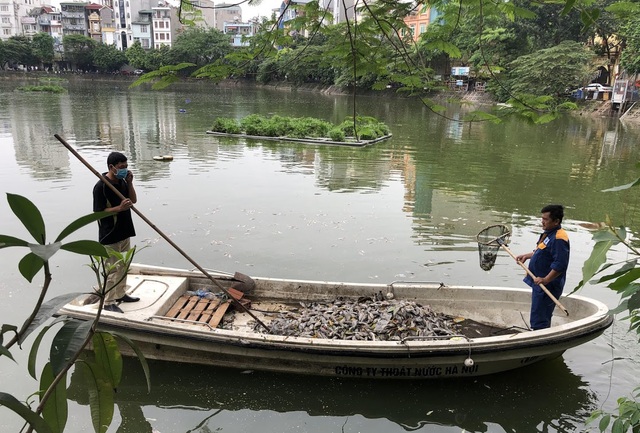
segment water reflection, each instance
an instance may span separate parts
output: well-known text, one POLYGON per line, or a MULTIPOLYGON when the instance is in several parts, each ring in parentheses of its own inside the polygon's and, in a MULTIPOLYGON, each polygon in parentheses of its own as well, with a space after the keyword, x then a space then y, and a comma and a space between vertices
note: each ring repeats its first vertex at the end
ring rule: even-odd
MULTIPOLYGON (((368 420, 389 421, 394 426, 387 431, 431 431, 432 426, 455 427, 456 431, 479 432, 496 431, 495 424, 505 431, 542 431, 573 432, 583 421, 582 417, 594 409, 595 397, 582 379, 571 372, 561 358, 517 371, 468 380, 426 381, 358 381, 249 372, 158 362, 151 362, 152 392, 148 394, 138 362, 126 359, 123 379, 115 400, 122 418, 118 432, 151 432, 152 427, 160 432, 175 431, 217 431, 232 423, 235 431, 250 431, 254 420, 269 414, 278 418, 279 431, 285 431, 296 422, 313 423, 323 427, 321 431, 335 430, 331 426, 344 425, 344 431, 352 431, 357 428, 369 429, 368 420), (165 419, 152 419, 153 407, 166 409, 165 419)), ((69 390, 69 397, 85 407, 89 402, 78 374, 74 372, 69 390)), ((261 431, 270 431, 265 425, 261 431)))

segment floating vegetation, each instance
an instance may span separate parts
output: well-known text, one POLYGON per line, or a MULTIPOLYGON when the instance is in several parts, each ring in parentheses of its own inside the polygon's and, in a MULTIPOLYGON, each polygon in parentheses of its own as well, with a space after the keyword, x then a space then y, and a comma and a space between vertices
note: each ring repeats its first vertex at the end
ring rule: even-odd
POLYGON ((37 92, 58 93, 62 93, 66 92, 66 88, 56 85, 39 85, 37 86, 21 86, 15 89, 18 91, 27 92, 37 92))
POLYGON ((423 306, 412 301, 400 300, 379 300, 367 298, 356 300, 339 299, 333 302, 318 302, 301 304, 301 308, 282 312, 270 324, 271 334, 288 336, 353 340, 384 341, 389 340, 398 341, 410 337, 428 337, 453 335, 458 333, 459 326, 454 323, 453 317, 435 312, 428 306, 423 306))
POLYGON ((337 125, 317 118, 305 117, 298 118, 292 117, 285 117, 276 115, 269 117, 254 114, 246 117, 239 121, 231 118, 220 117, 215 120, 211 130, 214 132, 230 134, 244 134, 253 136, 299 138, 328 138, 336 142, 343 142, 350 138, 360 140, 373 140, 390 135, 390 130, 385 124, 372 117, 362 116, 357 116, 355 126, 352 117, 347 117, 341 124, 337 125))

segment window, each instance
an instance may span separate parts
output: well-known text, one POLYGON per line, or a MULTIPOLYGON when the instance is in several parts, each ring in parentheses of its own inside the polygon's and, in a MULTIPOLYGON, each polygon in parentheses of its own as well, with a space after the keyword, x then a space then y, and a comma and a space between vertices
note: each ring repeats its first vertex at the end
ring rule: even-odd
POLYGON ((9 10, 9 6, 7 5, 0 5, 0 12, 8 12, 9 10))
POLYGON ((11 29, 3 29, 3 35, 8 36, 12 35, 11 34, 11 29))
POLYGON ((141 25, 140 29, 141 33, 148 33, 149 29, 148 31, 148 26, 146 25, 141 25))
POLYGON ((157 41, 159 39, 159 35, 160 34, 156 33, 155 32, 154 37, 157 41))
POLYGON ((424 33, 426 30, 426 24, 420 24, 420 34, 424 33))
POLYGON ((10 22, 10 18, 5 16, 3 16, 2 19, 2 23, 5 24, 9 24, 10 22))

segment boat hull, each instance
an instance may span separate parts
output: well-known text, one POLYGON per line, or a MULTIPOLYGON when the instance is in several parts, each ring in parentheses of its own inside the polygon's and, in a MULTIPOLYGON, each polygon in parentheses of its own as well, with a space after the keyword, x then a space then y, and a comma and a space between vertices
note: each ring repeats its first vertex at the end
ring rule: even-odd
MULTIPOLYGON (((230 329, 212 328, 205 324, 187 320, 174 320, 163 315, 179 296, 203 281, 201 275, 162 268, 136 267, 128 277, 134 295, 142 298, 140 304, 121 304, 124 314, 102 311, 100 329, 125 336, 135 342, 146 357, 159 360, 284 373, 374 379, 428 379, 481 376, 518 368, 559 356, 566 350, 596 338, 611 324, 612 320, 605 305, 591 299, 575 296, 562 299, 566 307, 575 313, 573 317, 554 316, 556 324, 547 330, 529 331, 475 338, 463 335, 411 338, 395 341, 354 341, 272 335, 241 324, 241 313, 234 313, 238 324, 230 329)), ((393 293, 395 299, 408 299, 428 304, 434 309, 449 314, 458 313, 476 320, 490 321, 505 329, 522 326, 522 317, 528 310, 530 294, 527 290, 477 287, 451 287, 430 283, 395 283, 388 285, 378 285, 256 278, 256 291, 251 297, 254 306, 266 301, 280 305, 302 301, 306 302, 346 297, 357 298, 382 292, 393 293)), ((97 308, 77 301, 64 307, 60 313, 80 320, 93 320, 97 308)), ((132 354, 127 347, 122 346, 123 354, 132 354)), ((220 274, 221 281, 229 277, 220 274)))

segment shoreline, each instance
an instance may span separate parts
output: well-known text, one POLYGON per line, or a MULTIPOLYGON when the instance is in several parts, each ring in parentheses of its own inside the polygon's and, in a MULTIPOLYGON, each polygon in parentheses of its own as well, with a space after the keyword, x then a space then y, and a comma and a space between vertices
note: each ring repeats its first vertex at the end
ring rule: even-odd
MULTIPOLYGON (((245 78, 237 79, 227 79, 217 82, 189 78, 179 82, 181 84, 207 84, 226 88, 237 87, 271 88, 286 91, 316 92, 328 95, 352 95, 353 91, 349 89, 341 89, 334 85, 326 85, 315 83, 306 83, 298 85, 286 82, 262 84, 245 78)), ((126 82, 132 85, 139 76, 118 74, 79 73, 70 72, 66 73, 53 73, 41 71, 10 71, 2 70, 0 74, 0 80, 14 81, 37 81, 44 78, 57 79, 72 81, 101 81, 126 82)), ((585 116, 601 118, 606 117, 618 117, 626 122, 635 123, 640 123, 640 107, 633 107, 621 116, 611 109, 611 101, 591 100, 578 101, 579 109, 569 112, 570 115, 585 116)), ((431 92, 429 98, 437 100, 458 101, 476 105, 497 105, 491 94, 483 92, 467 91, 466 92, 442 90, 431 92)), ((411 98, 415 96, 399 94, 394 88, 384 90, 358 90, 358 96, 364 97, 379 96, 393 96, 401 98, 411 98)))

